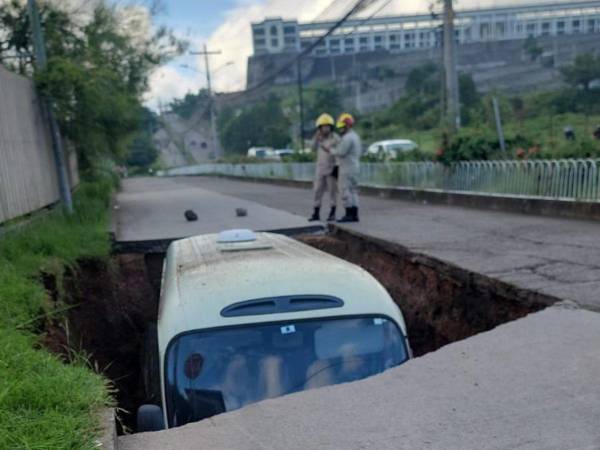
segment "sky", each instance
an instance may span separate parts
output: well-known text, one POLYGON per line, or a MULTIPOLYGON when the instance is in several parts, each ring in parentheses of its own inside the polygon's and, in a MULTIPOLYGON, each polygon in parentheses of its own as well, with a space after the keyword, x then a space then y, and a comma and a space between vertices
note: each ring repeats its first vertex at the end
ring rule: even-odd
MULTIPOLYGON (((335 8, 327 9, 333 0, 163 0, 164 9, 155 19, 156 23, 171 28, 176 35, 189 41, 191 50, 201 50, 204 44, 211 51, 220 51, 222 54, 210 56, 211 72, 213 76, 213 88, 220 92, 240 90, 245 87, 246 68, 247 59, 252 51, 250 23, 262 21, 266 17, 278 16, 306 21, 331 18, 348 10, 355 0, 335 0, 335 8), (322 15, 325 10, 328 14, 322 15)), ((157 69, 150 77, 150 89, 146 98, 146 104, 153 109, 158 109, 175 98, 180 98, 189 92, 194 93, 207 86, 203 57, 186 54, 157 69)), ((393 0, 378 15, 404 14, 427 11, 430 0, 393 0)), ((474 8, 501 5, 529 3, 547 3, 553 0, 455 0, 456 8, 474 8)))

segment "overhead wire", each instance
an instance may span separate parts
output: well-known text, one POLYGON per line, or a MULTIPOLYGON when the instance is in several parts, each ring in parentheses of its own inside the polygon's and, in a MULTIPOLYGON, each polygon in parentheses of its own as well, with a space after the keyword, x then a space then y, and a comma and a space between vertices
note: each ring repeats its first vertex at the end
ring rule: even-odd
POLYGON ((292 58, 271 74, 252 86, 247 87, 243 94, 247 94, 255 91, 272 82, 283 73, 288 71, 305 56, 309 54, 317 47, 324 42, 326 38, 330 36, 352 16, 375 4, 381 0, 359 0, 354 5, 342 18, 337 20, 328 30, 304 50, 292 58))

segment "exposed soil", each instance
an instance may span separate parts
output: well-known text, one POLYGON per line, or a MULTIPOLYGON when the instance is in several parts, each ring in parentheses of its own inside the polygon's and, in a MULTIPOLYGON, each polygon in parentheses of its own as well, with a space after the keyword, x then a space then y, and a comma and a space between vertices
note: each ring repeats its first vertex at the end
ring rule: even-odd
MULTIPOLYGON (((122 426, 135 432, 135 413, 141 404, 157 400, 145 398, 142 359, 145 331, 156 320, 163 254, 122 254, 114 256, 109 263, 92 260, 81 261, 77 270, 66 274, 59 294, 56 280, 45 275, 44 283, 53 301, 60 307, 70 307, 64 317, 47 324, 43 344, 70 362, 76 352, 88 355, 91 364, 114 382, 122 426)), ((548 306, 555 300, 532 292, 519 290, 511 286, 421 255, 412 253, 399 246, 339 231, 332 235, 300 237, 301 241, 361 266, 375 276, 387 289, 403 311, 415 356, 419 356, 452 342, 474 335, 548 306)))
POLYGON ((402 310, 406 321, 410 340, 415 356, 419 356, 439 348, 447 344, 493 328, 498 325, 519 318, 548 306, 555 300, 533 292, 520 290, 506 284, 409 251, 399 246, 339 231, 335 234, 326 236, 307 236, 299 238, 302 242, 361 266, 381 282, 402 310))
POLYGON ((48 348, 60 355, 67 361, 71 361, 75 351, 88 356, 95 369, 106 375, 115 384, 117 401, 120 408, 120 420, 125 427, 134 428, 136 408, 145 401, 141 379, 141 350, 145 329, 150 322, 156 321, 157 307, 157 296, 148 276, 143 255, 117 255, 108 264, 94 260, 80 260, 77 270, 67 274, 64 281, 65 301, 71 307, 66 314, 66 318, 48 324, 43 342, 48 348))

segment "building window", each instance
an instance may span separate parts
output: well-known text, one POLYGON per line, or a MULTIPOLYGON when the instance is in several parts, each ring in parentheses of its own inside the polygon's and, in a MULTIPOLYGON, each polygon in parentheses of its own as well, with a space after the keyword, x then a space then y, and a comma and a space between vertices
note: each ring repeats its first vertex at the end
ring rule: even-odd
POLYGON ((521 24, 517 24, 516 28, 516 32, 519 36, 520 35, 523 33, 523 25, 521 24))
POLYGON ((573 34, 577 34, 581 32, 581 21, 579 20, 573 20, 572 23, 572 32, 573 34))
POLYGON ((264 38, 254 39, 254 45, 257 46, 265 46, 266 44, 266 40, 264 38))
POLYGON ((204 149, 208 148, 207 147, 207 143, 206 142, 202 142, 201 144, 201 148, 204 149))
POLYGON ((274 38, 272 38, 271 41, 271 47, 277 47, 279 46, 279 42, 278 39, 274 38))
POLYGON ((295 45, 297 41, 295 37, 285 37, 284 39, 284 43, 288 46, 290 45, 295 46, 295 45))
POLYGON ((340 40, 338 39, 330 39, 329 42, 329 49, 330 53, 335 54, 339 54, 341 51, 341 47, 340 40))
POLYGON ((504 37, 505 35, 505 24, 503 23, 496 23, 495 26, 495 37, 500 38, 504 37))
POLYGON ((355 51, 354 40, 355 39, 350 38, 346 38, 344 41, 344 52, 348 53, 352 53, 355 51))
POLYGON ((560 21, 556 23, 557 27, 557 33, 558 35, 562 35, 565 34, 565 23, 564 21, 560 21))
POLYGON ((543 22, 542 25, 542 33, 540 33, 544 36, 546 36, 550 35, 551 25, 551 23, 549 22, 543 22))
POLYGON ((258 28, 254 29, 254 35, 257 36, 264 36, 265 34, 265 29, 263 28, 258 28))
POLYGON ((491 36, 491 27, 489 23, 484 23, 480 24, 480 37, 485 40, 490 38, 491 36))
POLYGON ((526 26, 527 36, 529 37, 533 37, 536 35, 537 29, 537 25, 534 23, 528 23, 526 26))
POLYGON ((595 19, 589 19, 588 22, 588 33, 594 33, 595 31, 595 26, 596 22, 595 19))
POLYGON ((414 33, 406 33, 404 36, 404 48, 414 48, 415 44, 415 37, 414 33))
POLYGON ((272 36, 276 36, 278 33, 277 27, 274 24, 270 29, 270 33, 272 36))
POLYGON ((359 48, 360 51, 368 51, 369 49, 368 37, 360 37, 359 40, 360 47, 359 48))
POLYGON ((381 50, 385 48, 383 41, 383 36, 379 35, 375 35, 377 36, 374 36, 374 44, 375 50, 381 50))
POLYGON ((296 34, 296 27, 292 26, 286 26, 283 28, 284 34, 296 34))

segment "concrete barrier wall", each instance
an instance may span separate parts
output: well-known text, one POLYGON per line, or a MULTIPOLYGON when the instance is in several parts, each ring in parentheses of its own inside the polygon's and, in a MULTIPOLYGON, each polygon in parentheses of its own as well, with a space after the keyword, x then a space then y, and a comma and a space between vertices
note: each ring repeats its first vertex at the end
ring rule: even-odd
MULTIPOLYGON (((60 197, 57 180, 57 173, 52 150, 52 143, 46 117, 31 80, 13 73, 0 66, 0 223, 32 212, 57 202, 60 197)), ((75 155, 69 155, 72 185, 76 185, 78 181, 77 166, 75 155)))

